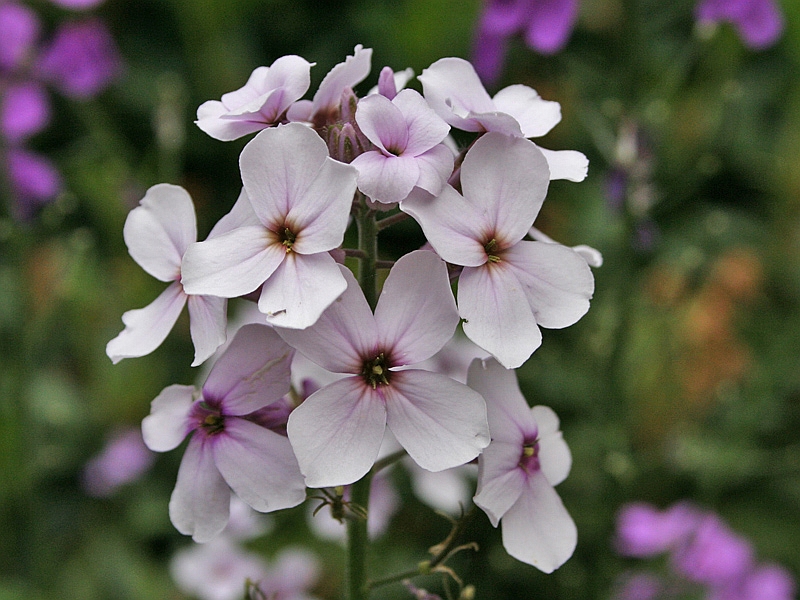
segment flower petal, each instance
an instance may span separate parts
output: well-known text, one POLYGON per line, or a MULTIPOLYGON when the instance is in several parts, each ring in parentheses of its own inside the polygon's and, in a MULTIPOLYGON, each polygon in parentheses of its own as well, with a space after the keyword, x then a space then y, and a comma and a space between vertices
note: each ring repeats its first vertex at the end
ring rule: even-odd
POLYGON ((368 151, 356 157, 351 164, 358 170, 358 188, 374 201, 386 203, 395 203, 404 200, 409 194, 420 177, 420 170, 415 158, 410 156, 389 156, 377 151, 368 151))
POLYGON ((419 177, 415 185, 436 196, 440 194, 446 183, 453 171, 454 163, 454 158, 453 154, 445 144, 438 144, 429 150, 421 154, 416 157, 416 163, 419 169, 419 177))
POLYGON ((449 132, 450 128, 446 122, 436 113, 419 93, 411 89, 407 89, 399 92, 392 102, 402 113, 407 133, 407 142, 405 146, 405 153, 414 156, 424 153, 443 141, 449 132))
POLYGON ((188 299, 188 308, 190 319, 190 331, 195 350, 195 355, 191 366, 197 366, 206 361, 226 340, 227 310, 227 299, 213 296, 190 295, 188 299))
POLYGON ((214 226, 206 239, 210 239, 244 226, 259 226, 261 224, 253 209, 243 187, 234 205, 229 212, 220 219, 214 226))
POLYGON ((469 112, 480 113, 487 113, 495 110, 494 105, 471 64, 460 58, 449 57, 440 59, 422 71, 418 78, 422 84, 425 98, 436 113, 452 126, 467 131, 479 131, 481 126, 466 118, 469 112))
POLYGON ((560 103, 542 99, 537 92, 528 86, 517 84, 502 89, 492 98, 497 110, 508 114, 515 118, 519 124, 523 136, 527 138, 543 136, 559 123, 561 119, 560 103))
POLYGON ((355 46, 353 55, 346 57, 345 61, 334 66, 331 70, 323 79, 313 98, 314 112, 326 111, 338 106, 342 93, 346 87, 353 87, 365 79, 371 70, 371 64, 372 48, 365 49, 360 44, 355 46))
POLYGON ((232 141, 249 134, 263 129, 269 125, 260 120, 222 118, 230 112, 221 101, 211 100, 205 102, 198 107, 196 125, 209 136, 220 141, 232 141))
POLYGON ((478 484, 474 501, 488 516, 493 526, 497 527, 500 520, 526 490, 527 484, 524 471, 519 467, 521 445, 499 441, 493 439, 489 446, 483 451, 479 458, 479 465, 478 484))
POLYGON ((260 225, 241 227, 211 239, 193 244, 186 251, 182 266, 182 282, 187 294, 213 295, 230 298, 250 293, 259 287, 277 268, 284 259, 286 254, 284 246, 276 241, 277 237, 260 225))
POLYGON ((277 327, 297 329, 304 329, 314 324, 320 316, 346 289, 347 283, 334 259, 327 253, 306 255, 290 252, 278 268, 264 284, 258 304, 260 311, 266 314, 268 323, 277 327))
POLYGON ((374 317, 361 290, 352 273, 345 266, 339 266, 340 273, 344 276, 348 286, 338 299, 334 301, 313 325, 303 330, 278 328, 276 330, 284 340, 314 362, 328 370, 339 373, 359 373, 363 366, 363 357, 377 351, 378 335, 374 317))
POLYGON ((214 365, 203 387, 203 398, 221 401, 224 413, 230 415, 246 415, 278 400, 290 390, 290 366, 294 351, 267 325, 248 324, 239 329, 231 343, 214 365))
POLYGON ((145 444, 149 449, 158 452, 165 452, 175 448, 181 443, 188 433, 190 426, 188 419, 190 410, 194 401, 195 387, 175 384, 164 389, 151 403, 150 414, 142 420, 142 433, 145 444))
POLYGON ((138 206, 129 213, 123 231, 123 235, 131 257, 149 274, 162 281, 173 281, 179 277, 182 256, 189 245, 196 241, 196 222, 193 204, 188 192, 179 186, 167 184, 159 184, 150 188, 138 206))
POLYGON ((361 98, 358 103, 355 116, 356 122, 366 137, 385 154, 401 155, 405 153, 409 138, 409 128, 403 113, 391 100, 378 94, 361 98))
POLYGON ((178 318, 186 302, 187 298, 179 282, 173 282, 151 303, 143 308, 125 312, 121 318, 126 327, 118 336, 108 342, 105 351, 114 364, 125 358, 145 356, 159 347, 171 330, 178 318))
POLYGON ((364 476, 374 463, 384 435, 386 424, 386 408, 378 393, 369 388, 361 377, 349 377, 330 384, 310 396, 291 413, 287 428, 289 437, 307 486, 316 488, 350 484, 364 476))
POLYGON ((194 435, 188 444, 179 469, 176 484, 169 503, 169 512, 171 521, 178 531, 186 535, 191 535, 194 541, 200 543, 209 541, 223 530, 228 521, 230 508, 230 490, 216 467, 211 446, 202 435, 194 435))
POLYGON ((375 320, 378 326, 380 346, 385 349, 391 349, 391 359, 393 366, 413 364, 426 360, 441 349, 453 335, 459 319, 454 299, 451 290, 446 266, 443 260, 431 251, 420 250, 409 253, 396 262, 386 280, 375 311, 375 320))
POLYGON ((477 140, 464 159, 461 171, 462 189, 466 200, 487 212, 494 228, 490 232, 504 248, 520 240, 527 234, 541 207, 547 192, 550 178, 547 164, 540 150, 531 142, 523 138, 510 137, 497 133, 488 133, 477 140))
POLYGON ((288 439, 270 430, 240 418, 227 418, 225 429, 212 448, 216 465, 226 482, 241 499, 257 511, 267 512, 296 506, 305 500, 305 485, 288 439))
POLYGON ((539 457, 541 470, 545 475, 549 483, 554 486, 562 482, 568 475, 571 468, 572 458, 569 448, 563 438, 562 433, 558 430, 559 424, 558 418, 551 408, 539 405, 532 408, 531 412, 539 428, 539 457))
POLYGON ((549 167, 551 180, 555 180, 564 179, 575 182, 581 182, 586 178, 588 171, 588 160, 586 156, 579 152, 570 150, 556 151, 549 150, 539 147, 546 159, 549 167))
POLYGON ((439 471, 463 464, 475 458, 490 441, 484 400, 480 395, 464 385, 441 374, 412 369, 392 372, 389 385, 382 387, 386 396, 387 424, 399 442, 419 466, 430 471, 439 471))
POLYGON ((577 543, 577 530, 573 521, 557 493, 542 474, 535 474, 528 479, 528 487, 504 516, 502 520, 502 533, 503 545, 509 554, 521 561, 532 565, 546 573, 550 573, 563 564, 573 553, 577 543))
POLYGON ((539 326, 550 328, 562 328, 574 324, 587 312, 594 288, 594 279, 591 270, 585 260, 575 251, 559 244, 530 241, 522 241, 504 253, 502 259, 507 266, 508 272, 520 283, 539 326))
POLYGON ((526 361, 541 343, 541 334, 521 285, 502 263, 494 264, 488 266, 464 269, 459 279, 458 290, 458 307, 460 316, 464 319, 463 329, 468 338, 495 357, 505 368, 516 368, 526 361))

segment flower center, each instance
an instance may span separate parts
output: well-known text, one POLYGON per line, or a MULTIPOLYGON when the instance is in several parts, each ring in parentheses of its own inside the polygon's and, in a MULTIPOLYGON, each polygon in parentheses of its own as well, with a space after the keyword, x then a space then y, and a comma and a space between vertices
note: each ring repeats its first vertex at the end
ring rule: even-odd
POLYGON ((367 383, 374 389, 379 385, 389 385, 389 365, 384 353, 382 352, 374 358, 364 362, 361 374, 367 383))
POLYGON ((523 446, 518 466, 527 472, 530 473, 540 470, 540 463, 538 458, 539 448, 538 440, 531 442, 526 442, 523 446))
POLYGON ((488 261, 495 263, 500 262, 500 258, 497 252, 499 249, 499 245, 496 239, 493 238, 484 244, 484 249, 487 255, 488 261))
POLYGON ((279 239, 285 248, 286 253, 292 252, 292 247, 296 240, 296 235, 288 227, 284 227, 282 232, 279 233, 279 239))

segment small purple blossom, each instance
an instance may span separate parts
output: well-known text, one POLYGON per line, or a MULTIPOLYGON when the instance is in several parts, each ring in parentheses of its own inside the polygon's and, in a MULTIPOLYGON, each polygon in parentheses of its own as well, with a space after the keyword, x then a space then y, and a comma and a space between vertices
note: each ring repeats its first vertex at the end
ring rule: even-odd
POLYGON ((2 2, 0 6, 0 46, 0 71, 11 71, 19 69, 32 54, 38 39, 41 27, 37 14, 29 7, 13 2, 2 2))
POLYGON ((700 0, 696 7, 695 16, 701 24, 728 22, 733 25, 746 45, 755 50, 760 50, 771 46, 777 42, 783 32, 784 24, 783 16, 780 9, 774 0, 700 0))
POLYGON ((59 194, 63 186, 61 175, 51 161, 44 156, 19 148, 9 148, 6 153, 5 159, 9 182, 17 202, 16 210, 19 218, 24 219, 31 217, 39 207, 49 202, 59 194))
POLYGON ((0 133, 12 145, 20 143, 44 129, 50 121, 50 105, 45 88, 40 83, 33 81, 24 81, 7 86, 0 98, 0 133))
POLYGON ((115 433, 107 443, 103 450, 86 464, 83 473, 83 485, 89 495, 97 497, 103 497, 110 496, 121 486, 136 480, 151 467, 154 461, 154 455, 144 444, 141 431, 137 428, 129 428, 115 433))
POLYGON ((623 506, 617 517, 617 531, 616 544, 618 552, 626 556, 639 557, 647 557, 663 553, 685 543, 687 539, 692 533, 701 515, 697 509, 687 504, 677 504, 664 512, 651 505, 644 503, 633 503, 623 506))

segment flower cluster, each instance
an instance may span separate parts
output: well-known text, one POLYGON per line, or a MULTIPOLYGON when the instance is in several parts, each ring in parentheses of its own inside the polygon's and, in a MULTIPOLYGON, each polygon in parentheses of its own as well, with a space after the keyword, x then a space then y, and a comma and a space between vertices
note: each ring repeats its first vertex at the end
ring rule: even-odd
POLYGON ((670 578, 660 578, 650 573, 632 575, 622 584, 616 597, 622 600, 655 600, 659 598, 678 598, 693 592, 698 587, 704 590, 706 598, 713 600, 789 600, 794 597, 795 583, 790 574, 778 564, 760 563, 755 560, 753 548, 747 539, 733 531, 719 516, 688 503, 678 503, 663 511, 644 503, 628 504, 619 512, 617 524, 617 549, 620 554, 631 557, 646 558, 669 553, 672 574, 670 578))
POLYGON ((413 74, 382 69, 375 90, 360 99, 353 90, 371 71, 371 50, 356 46, 354 54, 331 70, 308 101, 311 62, 290 55, 255 70, 244 86, 198 108, 197 125, 212 137, 227 141, 255 133, 239 157, 243 189, 229 213, 198 243, 192 200, 183 188, 165 183, 152 187, 126 220, 124 236, 132 257, 150 274, 170 285, 151 305, 124 314, 125 329, 107 346, 112 361, 149 354, 161 344, 188 302, 196 366, 206 360, 226 341, 226 299, 244 296, 257 302, 260 322, 242 327, 213 366, 201 390, 181 385, 168 386, 152 403, 151 414, 143 421, 144 441, 154 451, 170 451, 190 436, 169 508, 175 527, 198 541, 211 541, 226 525, 231 492, 262 513, 303 503, 306 487, 322 489, 321 496, 342 509, 359 501, 343 495, 343 487, 371 479, 383 440, 389 435, 421 469, 436 473, 479 459, 478 491, 475 500, 495 526, 503 522, 503 541, 510 554, 549 573, 570 557, 576 544, 575 526, 553 487, 567 476, 572 461, 554 413, 546 407, 529 408, 519 390, 513 369, 525 362, 542 342, 541 328, 563 328, 577 322, 588 310, 594 282, 589 263, 600 264, 596 250, 562 246, 532 227, 552 179, 583 180, 588 162, 580 152, 544 150, 528 139, 545 134, 560 121, 560 107, 524 85, 510 86, 490 98, 470 63, 456 58, 439 59, 418 77, 423 93, 405 87, 413 74), (465 335, 493 358, 472 363, 466 384, 432 368, 430 359, 452 340, 460 322, 465 335), (417 221, 429 244, 392 262, 378 260, 378 231, 410 217, 417 221), (335 376, 305 389, 290 386, 295 352, 335 376), (449 136, 452 127, 475 135, 462 151, 449 136), (351 221, 358 227, 359 248, 341 248, 351 221), (389 269, 379 294, 377 270, 389 269))
MULTIPOLYGON (((85 100, 102 92, 119 72, 120 59, 114 42, 104 23, 95 17, 64 21, 49 40, 41 41, 42 25, 36 12, 25 4, 12 1, 0 3, 0 144, 0 159, 9 190, 16 203, 11 209, 18 218, 28 218, 40 206, 54 199, 62 187, 61 175, 49 159, 26 148, 29 139, 46 128, 51 118, 50 101, 45 87, 49 85, 70 99, 85 100)), ((83 10, 98 4, 103 0, 52 0, 66 9, 83 10)))

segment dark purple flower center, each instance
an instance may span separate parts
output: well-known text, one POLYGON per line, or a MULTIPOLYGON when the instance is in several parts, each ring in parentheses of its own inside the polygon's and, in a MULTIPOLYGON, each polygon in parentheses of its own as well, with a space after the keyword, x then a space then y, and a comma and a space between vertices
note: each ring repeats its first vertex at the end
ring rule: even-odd
POLYGON ((540 462, 538 457, 539 449, 538 439, 531 442, 526 441, 522 448, 520 459, 518 464, 522 469, 528 473, 532 473, 540 469, 540 462))
POLYGON ((195 402, 192 408, 191 416, 197 427, 203 431, 207 436, 215 435, 223 431, 225 427, 225 416, 221 413, 220 409, 211 405, 205 401, 195 402))
POLYGON ((381 385, 389 385, 390 372, 389 370, 390 364, 384 352, 380 352, 376 357, 364 361, 361 375, 367 383, 374 389, 381 385))

